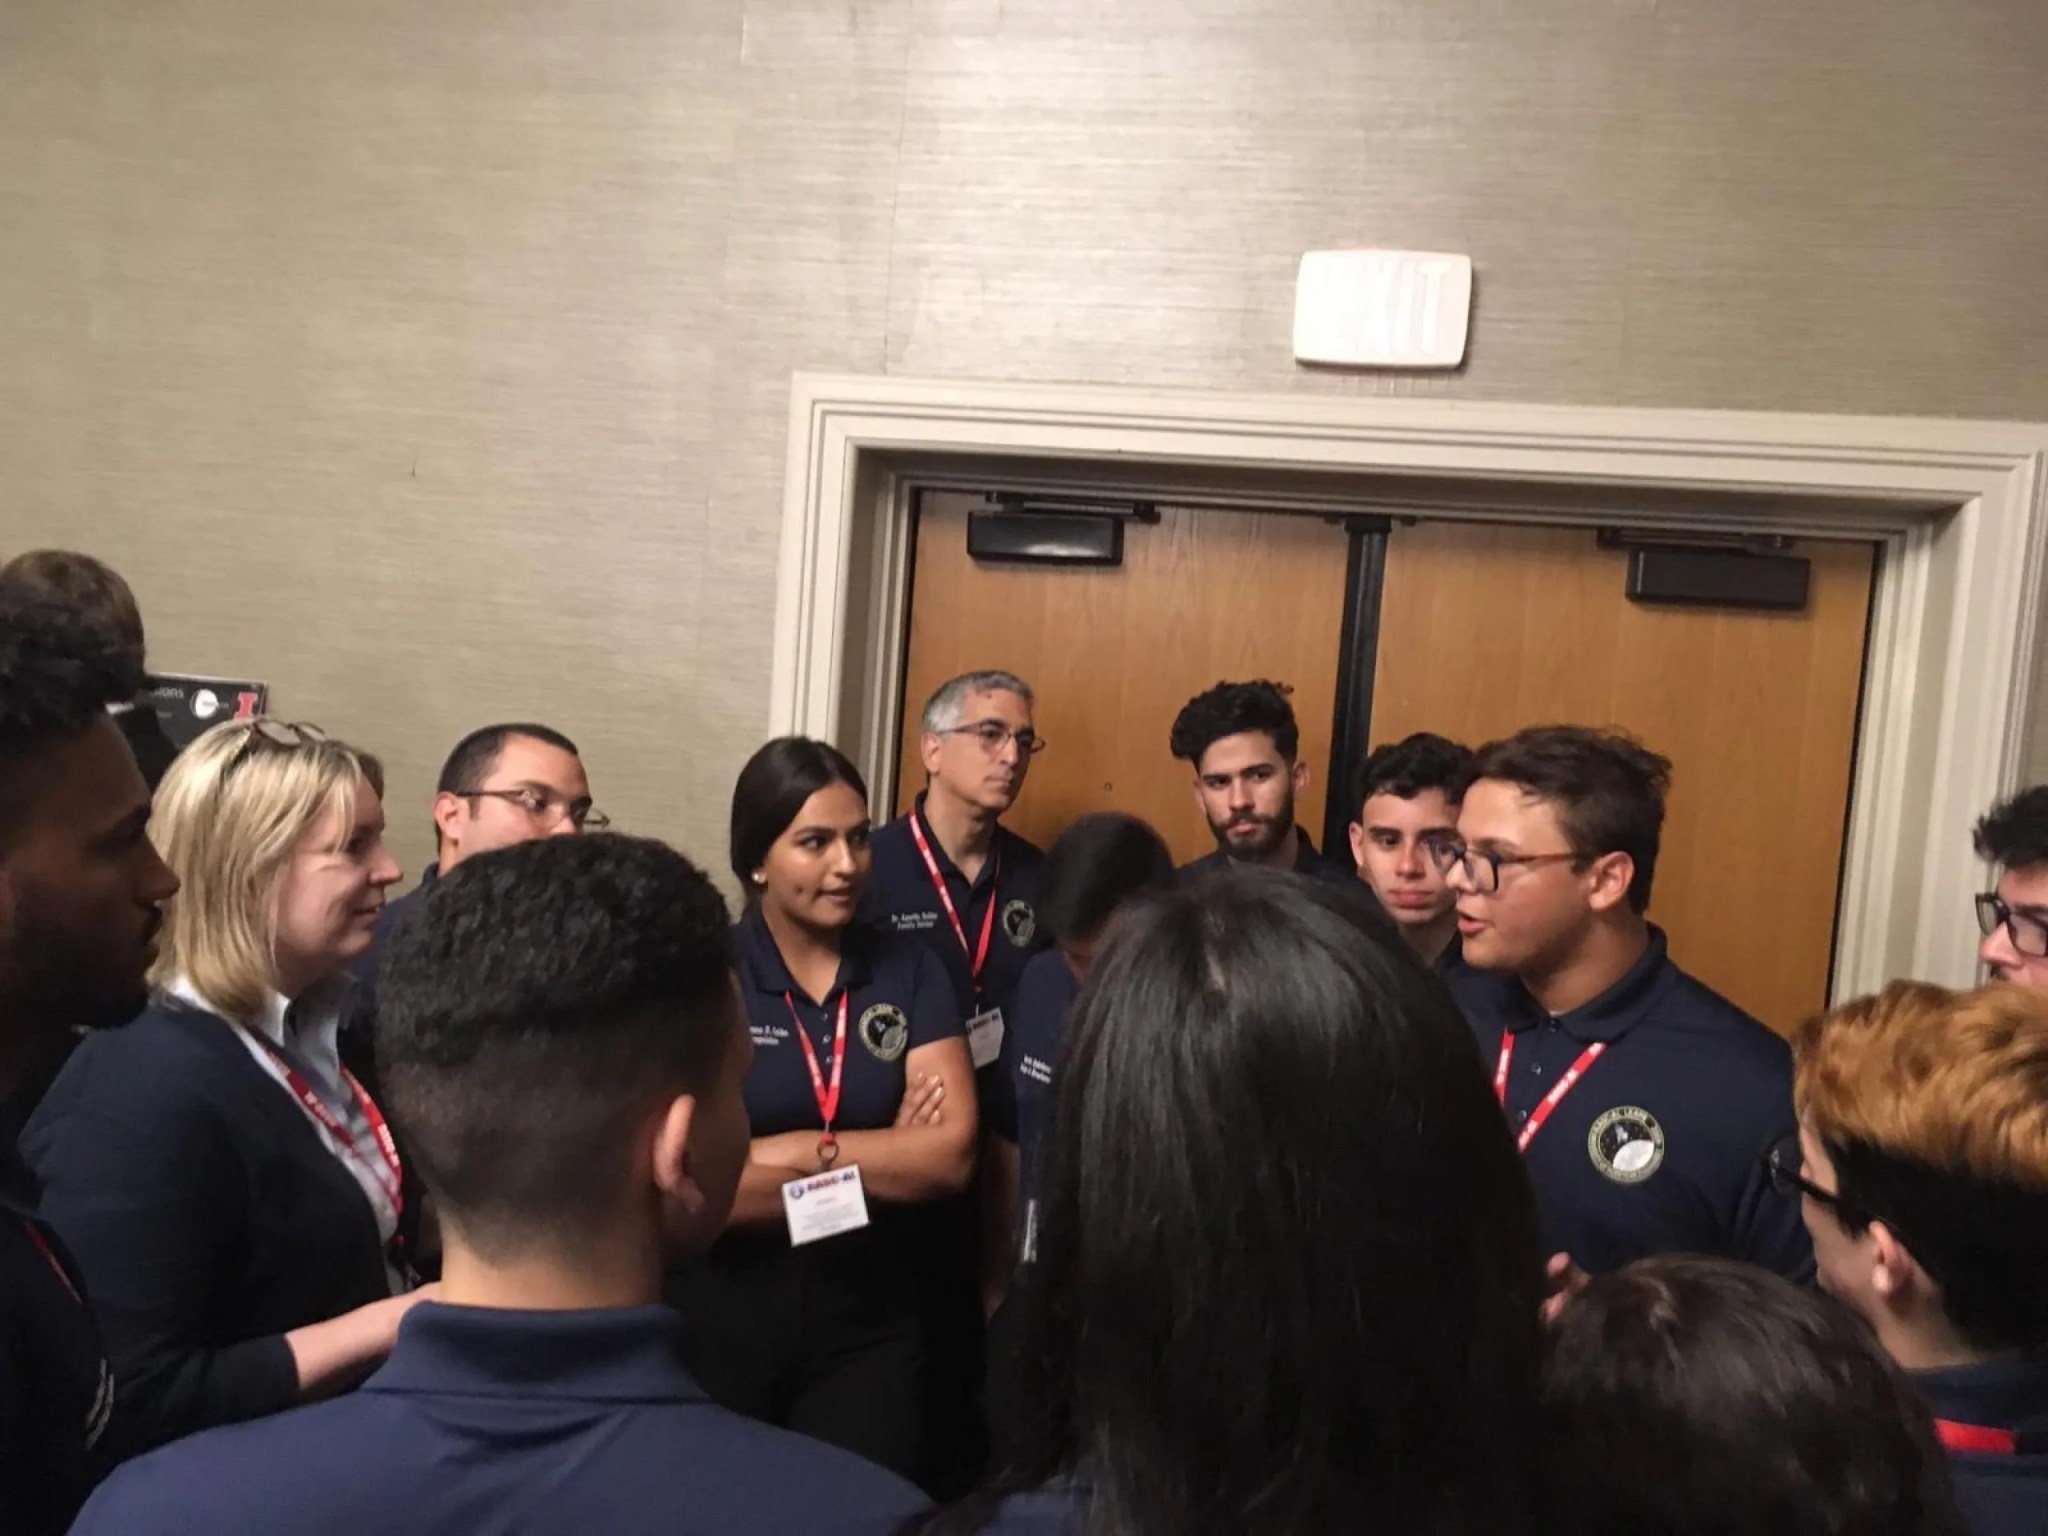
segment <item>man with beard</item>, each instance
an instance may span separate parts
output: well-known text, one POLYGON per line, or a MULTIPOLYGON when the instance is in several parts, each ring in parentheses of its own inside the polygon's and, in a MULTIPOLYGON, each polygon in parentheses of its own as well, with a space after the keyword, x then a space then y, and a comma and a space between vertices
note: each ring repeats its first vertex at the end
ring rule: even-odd
POLYGON ((24 1071, 43 1054, 44 1041, 82 1027, 119 1024, 139 1011, 163 904, 179 886, 147 838, 150 795, 132 752, 105 705, 140 692, 140 673, 69 609, 0 592, 0 1096, 6 1096, 9 1127, 0 1137, 0 1529, 12 1535, 66 1530, 97 1471, 113 1390, 80 1280, 54 1233, 38 1218, 36 1183, 16 1152, 14 1134, 30 1106, 19 1103, 24 1071))
POLYGON ((1358 875, 1348 862, 1323 856, 1295 819, 1296 798, 1309 784, 1310 767, 1298 759, 1299 731, 1286 686, 1272 681, 1222 682, 1189 701, 1174 720, 1170 741, 1173 756, 1194 766, 1194 797, 1217 841, 1217 851, 1184 867, 1184 876, 1255 864, 1355 887, 1358 875))

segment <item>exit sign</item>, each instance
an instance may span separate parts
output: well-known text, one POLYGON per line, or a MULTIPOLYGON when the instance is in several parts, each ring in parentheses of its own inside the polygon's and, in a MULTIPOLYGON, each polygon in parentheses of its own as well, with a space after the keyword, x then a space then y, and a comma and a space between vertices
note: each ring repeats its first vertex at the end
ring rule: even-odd
POLYGON ((1458 367, 1466 354, 1473 270, 1469 256, 1448 253, 1368 250, 1308 252, 1300 262, 1293 342, 1297 361, 1324 365, 1421 369, 1458 367))

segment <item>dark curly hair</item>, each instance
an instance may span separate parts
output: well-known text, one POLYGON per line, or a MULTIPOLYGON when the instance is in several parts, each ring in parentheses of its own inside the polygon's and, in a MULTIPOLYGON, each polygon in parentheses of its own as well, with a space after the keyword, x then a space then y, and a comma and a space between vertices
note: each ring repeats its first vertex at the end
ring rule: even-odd
POLYGON ((2048 863, 2048 785, 2030 788, 1997 805, 1977 823, 1973 837, 1978 855, 2005 868, 2021 869, 2048 863))
POLYGON ((657 1101, 703 1084, 717 1071, 733 1028, 728 907, 716 888, 689 860, 656 841, 606 834, 530 841, 470 858, 415 897, 382 952, 377 980, 376 1054, 391 1108, 424 1181, 477 1246, 574 1243, 588 1214, 605 1206, 641 1116, 657 1101))
POLYGON ((1245 682, 1221 682, 1186 703, 1172 725, 1170 745, 1173 758, 1198 766, 1211 745, 1228 737, 1254 731, 1268 734, 1282 759, 1292 764, 1299 750, 1299 729, 1289 698, 1292 689, 1285 684, 1265 680, 1245 682))
POLYGON ((0 584, 0 833, 27 811, 17 780, 24 765, 51 746, 77 737, 106 714, 107 704, 134 698, 143 688, 140 667, 89 620, 67 606, 0 584))

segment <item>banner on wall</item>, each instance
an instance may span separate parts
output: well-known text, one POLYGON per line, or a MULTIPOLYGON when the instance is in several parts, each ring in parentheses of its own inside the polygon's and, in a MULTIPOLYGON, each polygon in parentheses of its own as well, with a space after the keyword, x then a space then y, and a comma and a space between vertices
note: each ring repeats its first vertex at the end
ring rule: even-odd
POLYGON ((255 681, 168 674, 147 677, 145 699, 154 709, 171 741, 181 750, 208 728, 227 720, 258 716, 264 713, 268 686, 255 681))

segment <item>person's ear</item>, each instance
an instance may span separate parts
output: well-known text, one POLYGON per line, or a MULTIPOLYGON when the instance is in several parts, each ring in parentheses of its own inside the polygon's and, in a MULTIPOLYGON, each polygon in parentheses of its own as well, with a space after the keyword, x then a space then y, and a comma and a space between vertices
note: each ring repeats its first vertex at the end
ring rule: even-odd
POLYGON ((928 732, 921 734, 919 744, 920 760, 924 771, 928 778, 936 774, 945 738, 939 734, 928 732))
POLYGON ((651 1176, 660 1193, 690 1217, 699 1216, 710 1202, 696 1177, 692 1162, 690 1139, 696 1113, 696 1098, 686 1094, 670 1100, 661 1112, 651 1147, 651 1176))
POLYGON ((1635 871, 1632 857, 1625 852, 1618 851, 1603 855, 1592 862, 1587 871, 1587 903, 1597 914, 1613 911, 1627 902, 1635 871))
POLYGON ((1932 1280, 1893 1229, 1881 1221, 1873 1220, 1866 1230, 1871 1252, 1871 1282, 1874 1293, 1902 1310, 1912 1298, 1930 1296, 1936 1289, 1932 1280))
POLYGON ((1310 764, 1305 760, 1297 760, 1290 771, 1294 793, 1298 796, 1307 790, 1311 777, 1310 764))
POLYGON ((1349 826, 1349 845, 1352 851, 1354 866, 1361 870, 1365 868, 1366 836, 1365 828, 1358 822, 1352 822, 1349 826))
POLYGON ((444 845, 454 847, 460 844, 460 829, 470 813, 469 808, 473 803, 451 792, 444 791, 437 794, 433 806, 433 818, 444 845))

